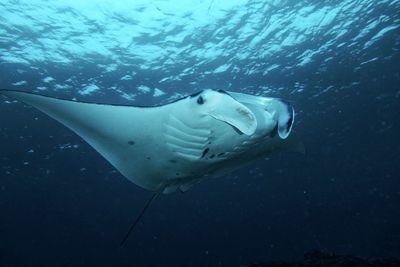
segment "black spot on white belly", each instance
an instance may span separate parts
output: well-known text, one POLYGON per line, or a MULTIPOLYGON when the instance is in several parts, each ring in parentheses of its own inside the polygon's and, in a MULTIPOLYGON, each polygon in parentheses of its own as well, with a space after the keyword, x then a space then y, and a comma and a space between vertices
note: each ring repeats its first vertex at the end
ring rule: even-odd
POLYGON ((135 141, 131 140, 130 141, 129 139, 128 144, 132 146, 135 145, 135 141))
POLYGON ((287 122, 286 125, 286 131, 288 132, 290 129, 292 125, 293 121, 293 117, 291 116, 287 122))
POLYGON ((201 158, 204 158, 209 151, 209 148, 208 148, 204 149, 204 150, 202 154, 201 158))
POLYGON ((277 126, 269 133, 269 137, 273 138, 277 135, 278 131, 278 126, 277 126))

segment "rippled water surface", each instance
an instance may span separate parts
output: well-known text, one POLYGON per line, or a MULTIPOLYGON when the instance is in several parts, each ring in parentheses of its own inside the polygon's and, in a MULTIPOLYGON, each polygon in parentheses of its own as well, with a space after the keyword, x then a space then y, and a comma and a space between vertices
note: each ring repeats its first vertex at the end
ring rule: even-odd
POLYGON ((307 1, 240 0, 74 1, 2 0, 0 4, 0 88, 20 90, 85 101, 142 105, 162 104, 206 88, 220 89, 283 98, 296 108, 297 118, 294 129, 306 145, 307 155, 280 154, 246 167, 230 176, 202 183, 183 195, 162 196, 151 208, 140 227, 126 247, 119 249, 118 244, 134 215, 143 205, 149 194, 129 183, 78 137, 37 111, 5 98, 0 99, 0 264, 25 265, 32 263, 47 265, 96 265, 181 266, 237 266, 255 261, 298 258, 313 248, 339 253, 349 253, 369 258, 400 257, 400 185, 399 178, 400 146, 398 140, 400 133, 400 1, 359 0, 307 1))

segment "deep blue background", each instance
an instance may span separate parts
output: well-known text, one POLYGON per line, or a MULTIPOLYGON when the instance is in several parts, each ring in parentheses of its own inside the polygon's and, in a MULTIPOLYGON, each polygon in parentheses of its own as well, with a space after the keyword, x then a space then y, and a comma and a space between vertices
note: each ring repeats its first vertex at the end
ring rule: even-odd
MULTIPOLYGON (((131 81, 119 81, 120 77, 132 70, 123 66, 115 72, 106 75, 100 71, 97 64, 110 64, 107 60, 82 61, 77 65, 55 66, 50 62, 37 63, 38 69, 34 70, 20 64, 0 63, 0 88, 16 89, 12 82, 23 78, 28 84, 17 88, 33 92, 45 75, 52 75, 58 82, 74 76, 77 84, 93 77, 101 78, 101 87, 106 88, 116 83, 128 93, 141 84, 160 88, 168 93, 165 97, 157 98, 139 94, 133 104, 153 104, 166 103, 168 95, 175 92, 189 94, 204 88, 227 89, 240 92, 260 93, 262 85, 271 88, 269 96, 280 97, 291 102, 297 112, 294 132, 303 140, 307 151, 305 155, 286 153, 272 155, 266 160, 261 160, 225 177, 204 181, 186 193, 161 196, 153 204, 145 215, 142 222, 122 249, 119 243, 130 225, 151 194, 132 184, 113 169, 104 159, 72 132, 34 109, 18 103, 0 103, 0 265, 5 266, 125 266, 236 266, 256 261, 280 259, 297 259, 312 248, 337 253, 347 253, 369 258, 400 257, 400 119, 400 73, 399 32, 397 28, 381 38, 376 44, 366 50, 361 48, 369 36, 352 46, 342 46, 314 56, 312 62, 303 67, 296 68, 292 57, 281 54, 270 59, 282 66, 268 75, 246 75, 244 69, 251 64, 265 64, 265 59, 236 62, 244 70, 239 73, 227 72, 198 76, 226 62, 226 58, 215 59, 212 63, 196 67, 194 74, 161 86, 157 82, 165 76, 158 71, 141 70, 131 81), (59 149, 60 144, 79 145, 77 149, 59 149), (25 68, 27 72, 22 74, 15 71, 25 68), (375 61, 362 63, 376 57, 375 61)), ((113 91, 102 90, 94 95, 78 95, 74 89, 57 91, 50 88, 49 95, 95 102, 129 103, 113 91)), ((359 21, 369 21, 369 17, 388 13, 398 25, 396 5, 386 9, 378 6, 359 21)), ((294 48, 289 48, 288 54, 319 46, 329 41, 322 35, 294 48)), ((360 29, 354 28, 341 41, 349 41, 360 29)), ((182 68, 178 66, 167 73, 178 75, 182 68)), ((212 38, 200 31, 199 38, 212 38)), ((197 62, 186 61, 186 65, 191 66, 197 62)), ((382 28, 390 24, 382 21, 382 28)))
POLYGON ((106 265, 131 263, 136 266, 161 265, 216 265, 220 263, 233 266, 258 260, 299 258, 304 252, 315 248, 338 253, 350 253, 366 257, 395 257, 400 255, 400 219, 399 144, 400 122, 398 118, 399 101, 390 97, 376 101, 376 91, 384 88, 388 95, 398 91, 399 75, 384 75, 397 69, 398 56, 390 65, 374 66, 359 75, 360 83, 345 94, 333 93, 317 98, 297 101, 295 105, 300 111, 295 127, 296 131, 306 145, 307 155, 279 154, 247 167, 227 177, 206 181, 184 194, 161 196, 151 207, 142 222, 125 247, 119 249, 118 244, 131 222, 150 194, 136 187, 119 174, 91 148, 71 132, 35 110, 19 104, 2 106, 1 154, 4 166, 2 171, 0 204, 1 258, 6 264, 21 265, 32 263, 53 265, 84 264, 106 265), (54 148, 64 143, 79 144, 79 149, 60 150, 54 148), (36 153, 24 153, 32 148, 36 153), (8 168, 13 174, 4 175, 8 168), (46 168, 52 171, 46 175, 46 168))

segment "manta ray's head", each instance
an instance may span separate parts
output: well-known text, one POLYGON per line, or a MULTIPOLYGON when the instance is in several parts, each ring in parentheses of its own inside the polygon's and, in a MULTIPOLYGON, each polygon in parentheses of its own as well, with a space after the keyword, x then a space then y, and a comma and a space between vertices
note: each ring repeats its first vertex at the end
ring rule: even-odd
POLYGON ((225 91, 217 91, 209 89, 190 96, 190 104, 195 112, 203 116, 209 116, 217 120, 228 124, 232 126, 240 132, 247 135, 252 135, 256 131, 257 125, 256 117, 250 109, 236 100, 225 91))
POLYGON ((290 135, 293 125, 295 114, 293 107, 287 103, 277 98, 266 97, 262 96, 258 96, 234 92, 224 92, 233 98, 240 103, 251 109, 256 115, 258 123, 258 129, 260 129, 260 132, 265 132, 269 133, 268 136, 275 136, 275 132, 282 139, 286 139, 290 135))
POLYGON ((293 125, 295 115, 293 107, 279 99, 271 98, 264 98, 265 102, 263 106, 264 110, 270 114, 274 114, 272 116, 276 122, 276 127, 278 135, 282 139, 286 139, 290 135, 293 125))

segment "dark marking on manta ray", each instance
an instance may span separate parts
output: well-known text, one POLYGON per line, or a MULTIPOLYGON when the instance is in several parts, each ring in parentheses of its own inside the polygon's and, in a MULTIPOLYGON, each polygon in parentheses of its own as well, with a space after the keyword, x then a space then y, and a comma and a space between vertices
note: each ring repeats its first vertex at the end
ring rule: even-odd
POLYGON ((198 96, 197 102, 200 106, 201 105, 205 103, 205 101, 203 97, 201 95, 199 98, 198 96))
POLYGON ((147 160, 151 160, 151 157, 149 156, 146 157, 147 160))
POLYGON ((170 163, 177 163, 177 161, 173 159, 169 160, 170 163))
POLYGON ((201 158, 204 158, 207 153, 209 152, 209 148, 206 148, 203 152, 201 158))
POLYGON ((293 117, 291 116, 287 122, 286 127, 286 128, 287 133, 290 129, 292 125, 293 121, 293 117))
POLYGON ((130 141, 129 139, 128 144, 132 146, 135 145, 135 141, 131 140, 130 141))
POLYGON ((224 155, 225 153, 226 152, 222 152, 220 153, 216 156, 220 157, 224 155))
POLYGON ((234 130, 237 134, 242 135, 243 133, 237 128, 232 125, 231 125, 234 130))
POLYGON ((273 138, 277 135, 278 131, 278 126, 277 126, 269 133, 269 137, 273 138))
POLYGON ((215 156, 215 154, 212 154, 210 157, 210 159, 214 158, 215 156))

